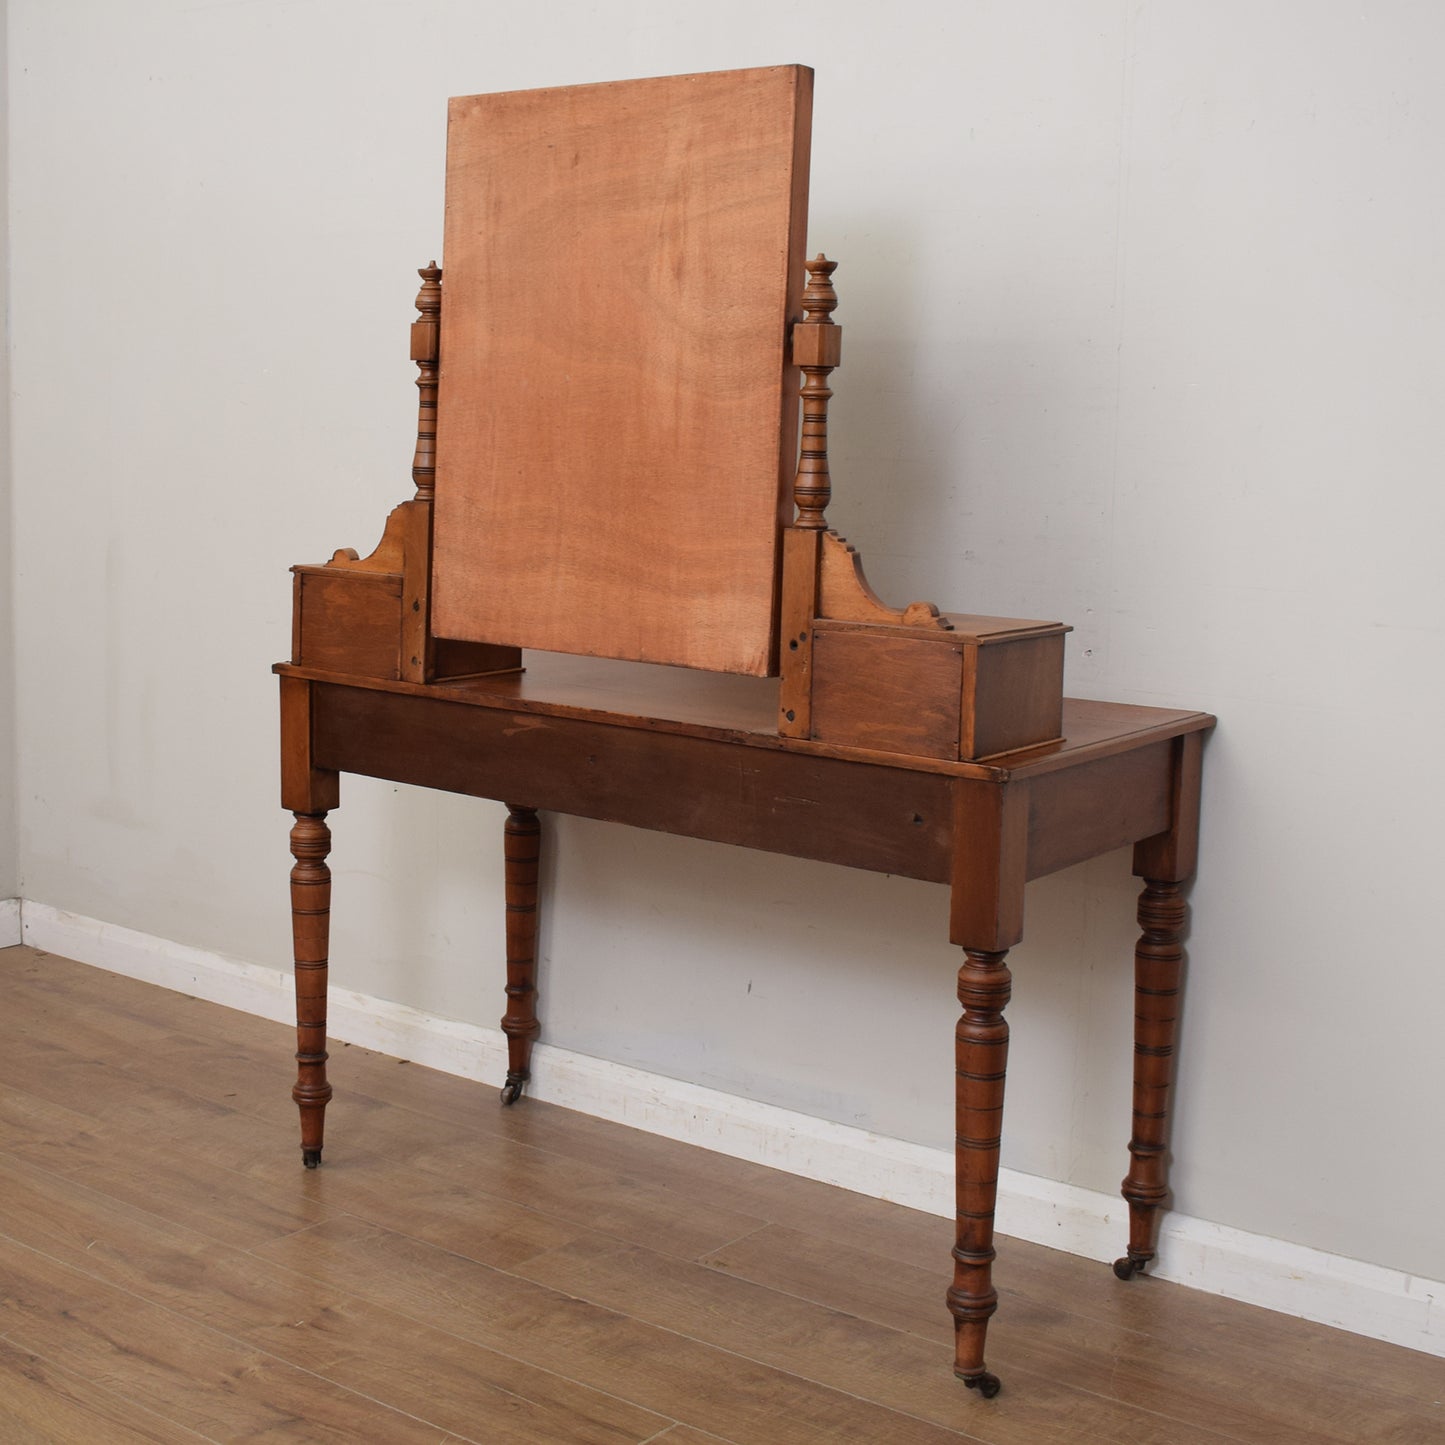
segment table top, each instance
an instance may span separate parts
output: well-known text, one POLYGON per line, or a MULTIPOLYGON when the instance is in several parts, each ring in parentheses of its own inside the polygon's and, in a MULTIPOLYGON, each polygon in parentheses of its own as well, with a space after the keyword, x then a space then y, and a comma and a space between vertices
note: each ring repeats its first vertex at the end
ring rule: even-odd
POLYGON ((420 683, 354 677, 282 663, 274 669, 282 676, 518 712, 577 718, 636 729, 719 738, 752 747, 889 764, 903 770, 996 780, 1037 776, 1169 738, 1212 728, 1215 719, 1207 713, 1082 699, 1064 699, 1063 739, 981 762, 957 762, 782 738, 776 731, 778 680, 528 650, 524 655, 524 671, 420 683))

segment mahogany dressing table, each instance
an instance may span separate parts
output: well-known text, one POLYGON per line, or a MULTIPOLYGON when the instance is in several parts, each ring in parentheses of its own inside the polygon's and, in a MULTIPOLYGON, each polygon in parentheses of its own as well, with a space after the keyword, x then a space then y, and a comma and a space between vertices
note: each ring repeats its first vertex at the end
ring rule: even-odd
POLYGON ((1206 714, 1062 699, 1063 625, 883 604, 868 587, 856 552, 826 527, 828 376, 842 359, 830 260, 804 261, 812 74, 788 67, 454 99, 449 113, 445 308, 438 267, 424 267, 411 343, 420 397, 413 498, 393 510, 376 551, 294 568, 293 660, 281 665, 282 802, 294 814, 292 892, 303 1162, 320 1164, 325 1110, 330 812, 345 771, 505 802, 507 1104, 522 1097, 538 1027, 534 973, 541 811, 566 813, 943 883, 951 889, 950 940, 962 948, 956 1050, 957 1231, 951 1289, 958 1376, 987 1396, 1000 1387, 983 1362, 986 1327, 995 1310, 993 1224, 1008 1041, 1009 949, 1021 939, 1026 881, 1130 843, 1141 879, 1127 1253, 1114 1266, 1125 1280, 1152 1260, 1167 1186, 1167 1121, 1188 880, 1194 869, 1206 714))

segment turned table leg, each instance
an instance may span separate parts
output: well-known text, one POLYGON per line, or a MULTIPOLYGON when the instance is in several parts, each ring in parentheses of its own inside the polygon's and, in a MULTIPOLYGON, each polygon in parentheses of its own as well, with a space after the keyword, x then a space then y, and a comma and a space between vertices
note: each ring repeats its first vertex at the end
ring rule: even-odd
POLYGON ((988 1321, 997 1308, 998 1298, 991 1281, 995 1209, 1009 1033, 1003 1013, 1011 994, 1011 975, 1004 962, 1007 953, 965 949, 966 960, 959 973, 958 996, 964 1010, 956 1029, 957 1242, 953 1251, 955 1280, 946 1297, 955 1322, 955 1374, 987 1398, 999 1391, 999 1379, 984 1368, 984 1347, 988 1321))
POLYGON ((1129 1145, 1131 1164, 1121 1188, 1129 1207, 1130 1233, 1127 1254, 1114 1263, 1114 1272, 1123 1280, 1142 1272, 1155 1255, 1161 1207, 1168 1197, 1168 1117, 1184 952, 1182 942, 1188 912, 1182 884, 1146 878, 1137 913, 1141 932, 1135 954, 1135 1026, 1132 1136, 1129 1145))
POLYGON ((532 1046, 540 1028, 536 1011, 536 950, 540 825, 535 808, 508 804, 508 816, 504 828, 506 931, 507 1009, 500 1025, 508 1040, 508 1069, 501 1097, 504 1104, 513 1104, 520 1096, 529 1077, 532 1046))
POLYGON ((297 1080, 291 1094, 300 1111, 302 1160, 307 1168, 316 1168, 321 1159, 325 1108, 333 1094, 326 1075, 326 1015, 331 874, 326 862, 331 842, 325 812, 298 813, 290 835, 290 849, 296 862, 290 873, 297 1019, 297 1080))

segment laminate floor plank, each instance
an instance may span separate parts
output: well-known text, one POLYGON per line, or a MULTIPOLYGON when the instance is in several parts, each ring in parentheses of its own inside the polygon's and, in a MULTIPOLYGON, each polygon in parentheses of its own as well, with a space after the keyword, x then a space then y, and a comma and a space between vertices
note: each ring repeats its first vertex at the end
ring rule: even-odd
POLYGON ((68 1177, 118 1201, 155 1211, 176 1224, 195 1229, 219 1241, 244 1248, 315 1224, 334 1212, 303 1187, 293 1194, 278 1191, 234 1170, 195 1162, 187 1153, 173 1148, 129 1149, 106 1140, 106 1146, 78 1159, 68 1177))
POLYGON ((198 1159, 189 1146, 180 1146, 168 1135, 145 1135, 143 1130, 114 1129, 14 1088, 0 1089, 0 1151, 86 1184, 124 1202, 160 1210, 168 1218, 240 1247, 317 1223, 327 1213, 303 1178, 299 1189, 282 1191, 230 1168, 198 1159))
MULTIPOLYGON (((390 1227, 398 1204, 397 1186, 413 1196, 409 1215, 418 1221, 423 1207, 435 1216, 419 1236, 475 1255, 479 1215, 492 1209, 492 1201, 665 1248, 689 1257, 762 1225, 763 1219, 699 1203, 660 1184, 607 1167, 594 1167, 553 1151, 512 1146, 501 1136, 464 1128, 458 1119, 447 1137, 438 1140, 433 1128, 427 1148, 413 1151, 376 1192, 370 1208, 352 1200, 345 1206, 390 1227), (484 1197, 477 1201, 477 1179, 486 1178, 484 1197)), ((107 1066, 123 1067, 173 1104, 178 1095, 271 1122, 277 1132, 294 1127, 294 1108, 276 1070, 229 1047, 212 1056, 207 1042, 167 1033, 149 1041, 163 1045, 138 1058, 127 1055, 130 1029, 109 1040, 109 1052, 97 1047, 94 1030, 77 1035, 87 1080, 107 1066)), ((355 1131, 372 1141, 401 1129, 415 1139, 415 1126, 399 1111, 363 1094, 341 1097, 328 1113, 332 1131, 347 1137, 355 1131)), ((43 1077, 65 1066, 52 1045, 33 1045, 28 1060, 43 1077)), ((482 1091, 473 1086, 472 1118, 482 1091)), ((346 1149, 333 1149, 328 1165, 346 1149)))
MULTIPOLYGON (((535 1161, 519 1186, 529 1206, 662 1248, 666 1221, 678 1220, 682 1231, 670 1247, 687 1258, 699 1252, 695 1229, 718 1210, 717 1154, 527 1100, 527 1108, 499 1109, 494 1090, 363 1050, 333 1048, 332 1075, 338 1094, 328 1113, 328 1135, 336 1141, 327 1156, 328 1166, 346 1159, 361 1140, 374 1143, 375 1092, 392 1094, 425 1116, 443 1119, 462 1132, 407 1154, 405 1162, 443 1176, 470 1172, 474 1161, 458 1154, 479 1152, 488 1140, 532 1146, 532 1156, 511 1150, 509 1158, 535 1161), (622 1185, 621 1201, 605 1198, 614 1180, 622 1185)), ((189 1041, 173 1031, 162 1035, 174 1048, 153 1053, 142 1064, 157 1086, 181 1087, 224 1108, 242 1108, 290 1127, 295 1121, 285 1069, 263 1058, 243 1080, 231 1044, 209 1058, 204 1038, 189 1041)), ((726 1210, 715 1244, 777 1218, 818 1221, 820 1203, 857 1216, 857 1228, 866 1231, 906 1210, 737 1160, 730 1160, 726 1210)), ((172 1019, 193 1014, 196 1001, 161 990, 162 1008, 172 1019)), ((147 986, 108 975, 107 1005, 114 1008, 127 991, 146 991, 147 986)), ((290 1029, 261 1021, 262 1029, 274 1031, 274 1048, 289 1048, 290 1029)), ((943 1261, 950 1245, 947 1221, 933 1221, 943 1261)), ((85 967, 48 955, 43 962, 69 974, 85 967)), ((502 1193, 515 1170, 496 1173, 491 1193, 502 1193)), ((234 1011, 213 1009, 228 1019, 234 1011)))
MULTIPOLYGON (((1207 1336, 1211 1346, 1267 1372, 1271 1365, 1299 1372, 1302 1382, 1322 1392, 1322 1403, 1348 1380, 1359 1380, 1366 1400, 1385 1393, 1395 1405, 1425 1414, 1445 1445, 1445 1368, 1428 1356, 1326 1326, 1146 1277, 1123 1284, 1107 1265, 1000 1235, 995 1276, 1002 1297, 997 1335, 1002 1340, 1016 1300, 1032 1300, 1049 1310, 1065 1299, 1070 1314, 1150 1337, 1166 1349, 1181 1340, 1207 1336)), ((876 1279, 902 1281, 911 1270, 933 1282, 931 1310, 937 1316, 951 1240, 951 1221, 768 1170, 771 1180, 756 1181, 757 1166, 726 1158, 712 1165, 714 1193, 723 1189, 731 1203, 793 1227, 797 1239, 807 1238, 813 1258, 824 1261, 835 1252, 844 1265, 826 1271, 837 1284, 855 1281, 866 1270, 876 1279), (798 1186, 797 1197, 782 1209, 771 1208, 765 1193, 792 1183, 798 1186)), ((706 1151, 684 1147, 667 1176, 679 1193, 689 1191, 693 1174, 708 1168, 706 1151)), ((618 1136, 637 1132, 605 1124, 604 1146, 614 1150, 618 1136)), ((659 1150, 678 1150, 674 1142, 645 1136, 659 1150)), ((766 1241, 770 1230, 743 1237, 742 1243, 766 1241)), ((538 1135, 549 1127, 544 1123, 533 1126, 538 1135)), ((803 1265, 798 1253, 789 1267, 803 1265)), ((729 1245, 730 1257, 742 1246, 729 1245)))
POLYGON ((501 1147, 496 1140, 473 1140, 452 1148, 418 1154, 414 1164, 466 1195, 484 1182, 489 1197, 532 1209, 552 1219, 689 1259, 763 1226, 767 1220, 731 1209, 716 1200, 703 1204, 674 1192, 663 1182, 570 1160, 558 1153, 521 1146, 501 1147))
POLYGON ((345 1288, 329 1286, 184 1229, 18 1160, 0 1175, 0 1214, 4 1235, 46 1257, 203 1327, 399 1410, 465 1436, 480 1421, 487 1445, 529 1445, 565 1439, 583 1445, 628 1445, 665 1427, 667 1419, 539 1370, 529 1370, 510 1357, 479 1348, 422 1323, 367 1305, 345 1288))
MULTIPOLYGON (((1267 1352, 1216 1333, 1199 1340, 1185 1331, 1168 1338, 1078 1315, 1025 1295, 1003 1292, 1001 1311, 1009 1336, 1032 1367, 1061 1382, 1160 1414, 1208 1420, 1210 1428, 1236 1441, 1274 1445, 1355 1445, 1359 1442, 1413 1442, 1441 1423, 1439 1410, 1363 1379, 1341 1392, 1339 1376, 1314 1367, 1307 1354, 1289 1353, 1286 1339, 1267 1352), (1292 1369, 1280 1371, 1281 1358, 1289 1359, 1292 1369)), ((724 1273, 851 1312, 859 1317, 928 1339, 937 1337, 937 1273, 815 1239, 795 1230, 768 1227, 704 1258, 703 1263, 724 1273)), ((547 1255, 526 1266, 529 1277, 544 1277, 547 1255)))
MULTIPOLYGON (((677 1260, 604 1239, 585 1239, 525 1262, 518 1272, 603 1306, 681 1333, 833 1388, 852 1390, 888 1406, 951 1428, 968 1428, 976 1413, 952 1376, 951 1332, 938 1331, 931 1341, 689 1262, 677 1260)), ((1007 1409, 990 1422, 988 1438, 1006 1445, 1108 1439, 1119 1445, 1220 1445, 1221 1436, 1157 1408, 1147 1409, 1063 1386, 1034 1367, 1024 1341, 1009 1335, 990 1356, 991 1368, 1016 1383, 1007 1409)))
POLYGON ((511 1141, 564 1152, 568 1157, 643 1177, 664 1177, 677 1195, 700 1200, 716 1200, 721 1184, 732 1207, 775 1223, 839 1233, 841 1238, 875 1238, 902 1222, 924 1225, 936 1254, 941 1239, 945 1263, 952 1244, 951 1221, 717 1152, 529 1099, 526 1108, 499 1109, 493 1123, 511 1141))
POLYGON ((329 1172, 323 1163, 318 1198, 350 1217, 403 1233, 490 1266, 505 1268, 575 1237, 586 1227, 469 1186, 464 1180, 440 1178, 410 1166, 379 1166, 364 1173, 329 1172))
MULTIPOLYGON (((0 1007, 17 1032, 13 1052, 50 1052, 57 1034, 63 1033, 66 1051, 96 1063, 106 1063, 229 1110, 247 1113, 274 1125, 295 1123, 287 1068, 277 1066, 275 1049, 294 1047, 292 1028, 110 974, 103 999, 91 1001, 76 991, 85 985, 84 973, 100 973, 50 954, 40 954, 18 983, 19 970, 0 972, 0 1007)), ((427 1069, 428 1083, 416 1092, 419 1100, 434 1092, 433 1083, 460 1085, 468 1093, 468 1108, 452 1110, 454 1121, 474 1133, 479 1105, 496 1103, 494 1093, 427 1069)), ((352 1057, 368 1057, 400 1071, 406 1067, 402 1062, 333 1042, 331 1046, 337 1070, 345 1075, 352 1057)), ((363 1089, 342 1087, 339 1112, 376 1111, 380 1103, 363 1089)), ((397 1100, 386 1098, 385 1110, 397 1114, 397 1100)), ((437 1109, 428 1109, 428 1118, 444 1117, 437 1109)), ((377 1071, 389 1086, 388 1068, 377 1071)))
MULTIPOLYGON (((553 1246, 583 1229, 611 1234, 690 1258, 762 1226, 767 1220, 676 1193, 665 1182, 573 1160, 557 1151, 516 1144, 494 1134, 465 1131, 461 1124, 431 1122, 424 1131, 406 1114, 365 1097, 344 1100, 327 1124, 342 1140, 327 1150, 322 1171, 326 1204, 489 1263, 501 1264, 518 1255, 512 1246, 518 1243, 526 1254, 553 1246), (406 1148, 390 1158, 386 1135, 404 1131, 406 1148), (360 1161, 354 1157, 360 1140, 367 1141, 360 1161)), ((257 1171, 270 1183, 285 1184, 295 1175, 295 1156, 275 1150, 280 1125, 265 1135, 271 1155, 257 1171)), ((295 1118, 285 1118, 285 1134, 295 1133, 295 1118)))
POLYGON ((70 1142, 93 1136, 95 1121, 84 1113, 51 1100, 41 1098, 12 1082, 9 1086, 0 1086, 0 1148, 34 1150, 49 1147, 53 1141, 70 1142))
POLYGON ((0 1003, 8 1025, 8 1052, 18 1057, 55 1048, 55 1039, 63 1032, 66 1050, 91 1059, 117 1063, 122 1067, 149 1051, 162 1053, 175 1046, 176 1031, 156 1021, 66 997, 65 993, 42 994, 34 981, 22 989, 11 988, 0 993, 0 1003))
POLYGON ((102 1442, 106 1445, 197 1445, 208 1438, 172 1422, 155 1412, 122 1398, 7 1341, 0 1338, 0 1439, 7 1445, 55 1445, 59 1442, 102 1442))
POLYGON ((1010 1292, 1045 1304, 1066 1301, 1072 1314, 1148 1334, 1166 1349, 1171 1342, 1192 1339, 1257 1362, 1260 1368, 1297 1374, 1327 1395, 1359 1385, 1369 1391, 1382 1391, 1428 1412, 1445 1445, 1445 1366, 1437 1358, 1349 1332, 1145 1276, 1125 1283, 1116 1280, 1108 1266, 1018 1240, 1001 1240, 998 1269, 1010 1292))
POLYGON ((120 1122, 127 1131, 168 1134, 178 1142, 193 1134, 203 1137, 207 1130, 232 1111, 165 1084, 153 1084, 105 1060, 92 1059, 59 1046, 48 1046, 43 1050, 32 1049, 22 1056, 0 1051, 0 1090, 24 1091, 46 1102, 84 1113, 93 1127, 120 1122))
POLYGON ((683 1425, 674 1425, 652 1440, 643 1443, 643 1445, 737 1445, 721 1436, 697 1430, 683 1425))
MULTIPOLYGON (((280 1137, 277 1130, 245 1115, 229 1114, 218 1120, 204 1138, 188 1143, 187 1178, 203 1181, 209 1169, 224 1179, 232 1169, 243 1177, 246 1189, 292 1202, 297 1213, 312 1212, 313 1219, 297 1220, 297 1227, 343 1213, 409 1230, 488 1263, 503 1265, 567 1241, 583 1227, 430 1173, 411 1162, 424 1143, 459 1148, 463 1141, 448 1137, 449 1126, 422 1127, 402 1114, 403 1132, 386 1131, 392 1138, 371 1137, 315 1171, 301 1168, 294 1119, 280 1137)), ((222 1233, 229 1227, 224 1208, 213 1209, 203 1191, 178 1188, 150 1202, 130 1189, 123 1196, 184 1223, 199 1210, 211 1213, 213 1222, 194 1221, 203 1232, 222 1233)), ((141 1132, 135 1142, 147 1159, 155 1159, 159 1142, 141 1132)), ((56 1151, 15 1149, 17 1153, 51 1166, 56 1151)), ((99 1189, 113 1188, 110 1178, 86 1175, 99 1189)))
POLYGON ((255 1252, 326 1282, 346 1279, 377 1305, 432 1322, 450 1332, 623 1397, 684 1424, 718 1432, 738 1445, 853 1445, 918 1445, 981 1438, 961 1425, 950 1430, 843 1390, 828 1387, 576 1297, 570 1290, 547 1288, 416 1240, 355 1221, 332 1221, 261 1247, 255 1252))
MULTIPOLYGON (((342 1159, 371 1126, 349 1116, 384 1096, 388 1107, 407 1109, 466 1130, 471 1138, 486 1136, 524 1145, 633 1180, 665 1180, 668 1194, 714 1206, 718 1196, 718 1154, 528 1099, 526 1108, 499 1108, 496 1089, 367 1050, 333 1044, 331 1072, 338 1096, 328 1112, 329 1133, 337 1142, 327 1161, 342 1159)), ((276 1051, 290 1048, 290 1028, 107 973, 104 1011, 150 1012, 164 1021, 163 1037, 195 1040, 198 1066, 188 1069, 190 1084, 218 1102, 264 1098, 280 1102, 287 1124, 295 1120, 285 1063, 276 1061, 276 1051), (262 1047, 252 1090, 241 1090, 234 1074, 207 1058, 205 1039, 218 1039, 227 1057, 236 1043, 224 1034, 235 1022, 249 1046, 262 1047)), ((917 1212, 743 1161, 728 1159, 726 1193, 731 1209, 760 1221, 818 1224, 820 1214, 841 1214, 856 1220, 856 1228, 866 1232, 917 1212)), ((60 999, 97 971, 53 955, 43 955, 29 972, 31 977, 52 972, 66 980, 60 999)), ((948 1221, 930 1219, 945 1260, 951 1243, 948 1221)), ((168 1073, 158 1058, 152 1067, 168 1073)))
POLYGON ((163 1401, 167 1416, 203 1437, 221 1442, 282 1441, 352 1445, 358 1440, 385 1440, 400 1445, 456 1445, 460 1438, 286 1363, 262 1351, 182 1319, 164 1309, 6 1239, 0 1237, 0 1330, 10 1343, 133 1402, 163 1401))
POLYGON ((1006 1380, 999 1399, 986 1402, 951 1379, 946 1308, 950 1222, 536 1102, 500 1109, 494 1089, 360 1049, 332 1045, 335 1090, 322 1169, 301 1169, 291 1088, 292 1029, 32 950, 0 949, 0 1014, 9 1026, 0 1071, 0 1445, 120 1445, 131 1440, 485 1442, 489 1445, 905 1445, 964 1440, 996 1445, 1432 1445, 1445 1442, 1445 1365, 1440 1360, 1148 1278, 1122 1283, 1103 1265, 1004 1237, 998 1240, 1001 1308, 990 1336, 990 1363, 1006 1380))

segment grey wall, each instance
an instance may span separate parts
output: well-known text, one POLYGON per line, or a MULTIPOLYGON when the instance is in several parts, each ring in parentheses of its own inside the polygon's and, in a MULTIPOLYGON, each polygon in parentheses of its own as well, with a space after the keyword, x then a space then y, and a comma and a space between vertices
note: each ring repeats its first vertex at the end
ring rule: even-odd
MULTIPOLYGON (((1445 388, 1445 97, 1437 78, 1445 10, 1410 4, 954 0, 950 4, 559 2, 541 9, 464 3, 15 3, 11 7, 21 861, 27 898, 278 967, 287 962, 285 819, 276 804, 273 660, 288 650, 289 564, 372 543, 408 481, 415 398, 405 344, 415 274, 441 240, 444 99, 448 94, 801 60, 818 68, 811 243, 836 255, 848 360, 835 379, 835 518, 886 597, 1073 622, 1068 684, 1078 694, 1215 709, 1176 1136, 1178 1207, 1186 1213, 1441 1279, 1445 1160, 1398 1101, 1440 1096, 1445 977, 1438 958, 1442 570, 1441 395, 1445 388), (1389 1166, 1388 1229, 1361 1170, 1389 1166)), ((552 827, 543 965, 548 1037, 558 1044, 941 1147, 948 1143, 954 970, 943 889, 564 820, 552 827)), ((1016 971, 1008 1165, 1101 1190, 1117 1187, 1127 1122, 1133 884, 1121 853, 1034 885, 1016 971)), ((500 1013, 500 810, 347 779, 337 832, 336 982, 453 1017, 492 1024, 500 1013)))
MULTIPOLYGON (((19 876, 17 850, 14 631, 11 542, 10 317, 10 265, 9 228, 8 222, 0 231, 0 300, 5 322, 5 343, 0 355, 0 900, 19 896, 19 876)), ((8 65, 5 57, 8 26, 6 0, 0 0, 0 129, 0 194, 8 197, 9 145, 8 65)))

